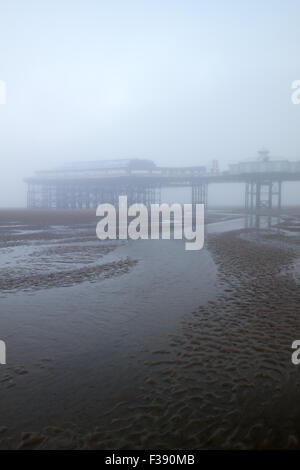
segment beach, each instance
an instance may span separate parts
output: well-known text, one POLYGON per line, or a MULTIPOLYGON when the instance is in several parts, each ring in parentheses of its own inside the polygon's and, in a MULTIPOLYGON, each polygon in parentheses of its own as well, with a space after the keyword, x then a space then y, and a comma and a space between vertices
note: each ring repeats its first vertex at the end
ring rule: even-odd
POLYGON ((291 363, 292 343, 300 334, 299 302, 300 212, 296 209, 288 212, 279 220, 266 221, 263 216, 260 228, 242 214, 214 211, 208 214, 205 247, 198 253, 185 253, 181 241, 98 241, 95 236, 94 214, 85 214, 82 220, 78 214, 31 214, 27 218, 26 212, 0 214, 1 267, 0 272, 1 338, 7 342, 8 364, 0 367, 0 399, 1 405, 0 448, 153 449, 237 449, 300 448, 299 408, 297 399, 300 382, 299 369, 291 363))

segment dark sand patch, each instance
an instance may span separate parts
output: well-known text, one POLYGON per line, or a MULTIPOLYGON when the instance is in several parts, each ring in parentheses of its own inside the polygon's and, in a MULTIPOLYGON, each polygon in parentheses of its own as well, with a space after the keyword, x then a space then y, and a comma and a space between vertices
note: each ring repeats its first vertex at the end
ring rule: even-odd
POLYGON ((127 273, 137 262, 128 258, 107 263, 102 261, 103 257, 113 251, 119 246, 118 242, 97 240, 95 229, 96 225, 95 211, 55 211, 25 210, 0 210, 0 242, 1 254, 6 255, 5 262, 1 258, 2 264, 0 270, 0 292, 32 291, 58 287, 68 287, 84 282, 94 282, 127 273), (73 224, 68 227, 67 222, 73 224))
POLYGON ((0 291, 4 292, 21 290, 26 291, 59 287, 67 287, 87 281, 93 282, 117 276, 128 272, 130 268, 134 266, 138 261, 127 259, 95 266, 69 270, 65 270, 61 272, 54 272, 43 274, 36 274, 33 272, 25 275, 17 271, 15 272, 11 270, 0 277, 0 291))
MULTIPOLYGON (((46 427, 42 429, 30 429, 19 435, 19 447, 24 448, 58 449, 63 448, 136 449, 153 448, 162 449, 241 448, 245 449, 262 448, 300 448, 300 407, 298 403, 300 388, 299 369, 291 364, 291 342, 300 336, 299 289, 291 275, 282 273, 290 268, 297 254, 288 241, 269 246, 263 232, 249 231, 240 231, 209 237, 208 245, 218 265, 220 293, 214 301, 184 317, 181 332, 176 336, 172 336, 164 349, 152 351, 152 359, 145 364, 145 369, 148 373, 143 388, 138 390, 138 399, 128 397, 111 409, 99 416, 99 425, 88 432, 75 423, 60 422, 56 427, 46 427)), ((5 428, 0 436, 0 448, 7 448, 16 446, 9 439, 9 431, 5 428)), ((276 234, 274 241, 280 241, 276 234)))
MULTIPOLYGON (((29 446, 36 448, 74 448, 135 449, 149 448, 176 449, 220 448, 229 449, 300 448, 300 406, 297 398, 300 390, 300 378, 298 369, 291 364, 291 343, 300 333, 300 293, 293 279, 289 275, 282 276, 282 269, 292 263, 294 256, 292 249, 268 247, 239 238, 240 232, 212 236, 208 244, 219 266, 219 280, 224 289, 217 299, 185 318, 180 335, 170 338, 169 346, 163 351, 153 351, 153 360, 145 365, 149 370, 149 376, 140 392, 140 401, 133 403, 128 400, 99 419, 99 427, 86 435, 75 427, 61 428, 54 436, 43 430, 43 441, 29 446)), ((23 438, 21 446, 27 445, 23 438)))

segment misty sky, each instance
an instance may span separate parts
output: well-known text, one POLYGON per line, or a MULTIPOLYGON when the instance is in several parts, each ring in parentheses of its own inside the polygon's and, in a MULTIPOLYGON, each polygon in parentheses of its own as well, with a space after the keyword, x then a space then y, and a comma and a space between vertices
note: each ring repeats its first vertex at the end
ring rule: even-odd
POLYGON ((218 159, 223 170, 229 162, 253 158, 258 149, 265 145, 277 157, 300 160, 299 136, 300 126, 300 106, 291 104, 291 83, 300 77, 300 0, 294 0, 69 0, 0 0, 0 79, 7 83, 7 105, 0 105, 0 206, 24 206, 26 188, 22 181, 23 176, 30 176, 35 170, 52 168, 66 161, 133 157, 153 159, 159 165, 202 165, 218 159))

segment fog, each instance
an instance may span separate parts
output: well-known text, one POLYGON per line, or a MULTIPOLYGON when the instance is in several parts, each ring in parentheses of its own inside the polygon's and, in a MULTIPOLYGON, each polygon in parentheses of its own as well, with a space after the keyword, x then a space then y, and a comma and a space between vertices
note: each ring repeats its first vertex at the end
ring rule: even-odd
MULTIPOLYGON (((300 107, 291 103, 291 83, 299 78, 300 4, 298 0, 232 1, 162 0, 89 0, 81 1, 53 0, 35 1, 12 0, 8 2, 0 1, 0 79, 7 84, 6 104, 0 105, 0 207, 26 206, 26 186, 22 180, 37 170, 54 168, 64 162, 116 158, 149 158, 159 165, 210 165, 213 159, 218 159, 221 171, 230 163, 255 158, 257 150, 263 146, 269 148, 274 156, 294 160, 300 160, 299 142, 300 107)), ((225 186, 211 188, 209 200, 213 204, 242 203, 242 192, 237 185, 225 186)), ((295 183, 284 187, 284 203, 298 203, 299 185, 295 183)))

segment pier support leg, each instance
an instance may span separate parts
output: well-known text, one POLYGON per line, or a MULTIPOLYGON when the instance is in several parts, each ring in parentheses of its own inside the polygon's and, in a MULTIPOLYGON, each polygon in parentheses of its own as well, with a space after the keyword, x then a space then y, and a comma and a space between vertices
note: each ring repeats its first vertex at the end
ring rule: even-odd
POLYGON ((246 211, 250 213, 257 212, 264 210, 270 211, 276 208, 279 210, 281 209, 282 191, 282 181, 264 180, 258 180, 256 181, 251 181, 246 182, 245 189, 245 207, 246 211))
POLYGON ((193 185, 192 188, 192 203, 193 205, 198 204, 204 204, 206 208, 207 207, 207 203, 208 187, 207 183, 199 183, 201 184, 193 185))

